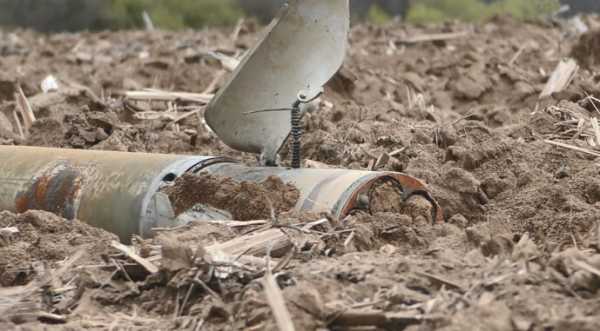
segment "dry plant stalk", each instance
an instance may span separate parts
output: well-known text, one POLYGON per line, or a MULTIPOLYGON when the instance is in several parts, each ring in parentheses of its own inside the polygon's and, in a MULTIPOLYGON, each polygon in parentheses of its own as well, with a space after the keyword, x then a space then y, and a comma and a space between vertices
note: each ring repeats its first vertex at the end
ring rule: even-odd
POLYGON ((189 102, 193 102, 201 104, 207 104, 211 101, 214 96, 213 94, 199 93, 177 92, 173 92, 150 89, 146 90, 138 91, 126 91, 125 94, 126 97, 131 100, 150 101, 157 101, 170 102, 180 100, 189 102))
MULTIPOLYGON (((243 254, 248 255, 263 256, 267 253, 267 248, 270 247, 272 251, 276 251, 283 250, 290 247, 293 244, 288 234, 287 234, 280 228, 272 228, 266 230, 250 233, 240 237, 235 238, 226 242, 212 245, 206 248, 208 252, 222 252, 229 255, 238 255, 243 254)), ((302 230, 308 230, 318 225, 323 224, 323 220, 316 221, 306 224, 302 227, 302 230)))
POLYGON ((469 31, 463 31, 459 32, 440 33, 420 35, 402 39, 397 42, 401 43, 408 44, 413 44, 426 42, 439 41, 446 41, 465 37, 469 35, 469 31))
POLYGON ((598 119, 596 118, 592 118, 591 122, 593 130, 594 130, 596 141, 596 146, 600 147, 600 127, 598 123, 598 119))
POLYGON ((29 131, 36 119, 30 104, 22 89, 20 85, 17 86, 17 91, 15 94, 15 99, 17 107, 23 119, 24 123, 25 131, 29 131))
POLYGON ((229 241, 207 247, 207 251, 221 251, 233 255, 245 254, 250 255, 264 255, 268 245, 271 245, 275 251, 288 247, 291 243, 289 238, 281 229, 273 228, 265 231, 255 232, 250 234, 235 238, 229 241))
POLYGON ((269 268, 261 282, 263 286, 268 303, 273 313, 278 327, 280 331, 294 331, 295 329, 291 316, 287 308, 284 296, 269 268))
POLYGON ((545 97, 548 97, 555 93, 559 92, 565 89, 571 82, 580 68, 577 63, 574 59, 570 58, 561 61, 556 68, 552 74, 544 89, 541 93, 539 97, 541 99, 545 97))
POLYGON ((13 119, 17 128, 17 132, 21 138, 21 139, 25 139, 25 133, 20 120, 16 111, 16 109, 12 111, 13 119))
POLYGON ((550 140, 544 140, 546 143, 560 147, 570 149, 579 152, 594 156, 596 157, 600 157, 600 153, 587 149, 576 146, 550 140))
POLYGON ((137 263, 143 267, 151 274, 158 273, 159 269, 158 267, 148 260, 140 256, 132 250, 134 249, 130 247, 115 241, 112 241, 110 246, 118 250, 137 263))
POLYGON ((59 283, 60 278, 71 269, 74 263, 83 257, 85 250, 80 250, 63 263, 59 269, 49 271, 37 279, 24 286, 4 288, 0 288, 0 315, 4 317, 19 316, 37 319, 41 317, 51 317, 56 320, 60 320, 62 316, 47 313, 42 311, 40 306, 35 301, 35 295, 40 292, 43 288, 59 283))

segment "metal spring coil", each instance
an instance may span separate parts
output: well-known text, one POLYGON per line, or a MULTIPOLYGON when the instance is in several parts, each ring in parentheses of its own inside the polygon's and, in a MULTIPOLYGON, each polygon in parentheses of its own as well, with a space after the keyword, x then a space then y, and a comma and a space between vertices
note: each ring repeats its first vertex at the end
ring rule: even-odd
POLYGON ((292 168, 297 169, 301 167, 301 139, 303 131, 301 124, 301 113, 300 109, 299 104, 295 104, 291 112, 291 130, 292 144, 291 148, 292 152, 292 160, 291 162, 292 168))

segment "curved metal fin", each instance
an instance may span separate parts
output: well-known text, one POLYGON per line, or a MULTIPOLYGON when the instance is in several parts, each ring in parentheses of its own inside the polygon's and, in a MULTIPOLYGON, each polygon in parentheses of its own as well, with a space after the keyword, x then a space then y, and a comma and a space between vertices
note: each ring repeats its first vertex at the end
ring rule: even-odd
POLYGON ((267 29, 265 37, 250 51, 224 86, 209 105, 205 115, 207 123, 228 146, 244 152, 261 153, 266 160, 274 161, 278 152, 290 133, 290 111, 250 112, 260 110, 290 108, 301 90, 310 92, 319 90, 339 69, 345 57, 349 24, 349 0, 293 0, 267 29))

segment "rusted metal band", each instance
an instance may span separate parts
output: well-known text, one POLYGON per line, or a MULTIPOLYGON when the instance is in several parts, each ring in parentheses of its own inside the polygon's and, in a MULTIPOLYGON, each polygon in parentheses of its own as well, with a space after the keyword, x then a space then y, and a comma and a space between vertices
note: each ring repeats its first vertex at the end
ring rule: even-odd
POLYGON ((433 222, 439 224, 444 223, 444 216, 441 208, 437 201, 432 196, 427 189, 424 183, 417 179, 401 173, 383 172, 374 172, 371 176, 363 178, 363 180, 356 183, 356 187, 351 187, 347 192, 349 196, 340 201, 339 216, 344 215, 348 215, 352 210, 357 209, 360 195, 367 193, 373 186, 377 182, 387 177, 395 180, 401 185, 403 192, 403 199, 405 200, 415 195, 423 196, 426 199, 432 204, 431 214, 433 222))
POLYGON ((59 162, 56 164, 50 164, 50 167, 32 178, 31 181, 24 186, 22 191, 18 192, 15 201, 15 210, 20 213, 30 210, 43 210, 51 212, 69 219, 73 219, 77 217, 77 213, 81 196, 81 191, 83 178, 79 169, 72 167, 66 162, 59 162))

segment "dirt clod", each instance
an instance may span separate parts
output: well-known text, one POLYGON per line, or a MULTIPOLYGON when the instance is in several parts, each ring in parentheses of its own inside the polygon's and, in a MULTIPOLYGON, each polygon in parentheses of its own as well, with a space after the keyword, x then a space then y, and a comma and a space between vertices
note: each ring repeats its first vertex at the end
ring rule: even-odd
POLYGON ((299 192, 295 187, 283 183, 279 177, 270 177, 261 183, 245 182, 238 183, 231 179, 205 174, 198 175, 185 175, 177 179, 173 186, 167 188, 163 191, 170 197, 176 214, 180 214, 200 203, 209 205, 215 208, 230 212, 235 220, 245 221, 250 220, 270 219, 272 212, 274 216, 280 213, 290 211, 296 204, 299 198, 299 192))

